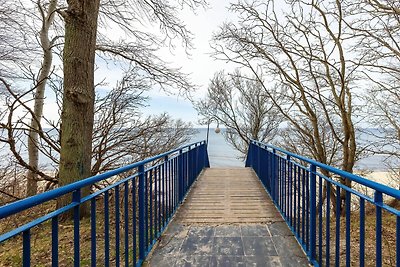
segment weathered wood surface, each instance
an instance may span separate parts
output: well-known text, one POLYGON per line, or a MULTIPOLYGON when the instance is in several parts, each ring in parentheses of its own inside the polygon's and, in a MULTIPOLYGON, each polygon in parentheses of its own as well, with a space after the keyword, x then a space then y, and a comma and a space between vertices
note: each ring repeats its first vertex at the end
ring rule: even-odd
POLYGON ((262 267, 271 266, 277 267, 298 266, 309 266, 306 256, 298 244, 290 230, 272 203, 252 169, 246 168, 211 168, 204 171, 189 193, 183 204, 160 238, 152 252, 143 265, 147 267, 170 267, 193 266, 209 267, 236 266, 258 266, 262 267))
POLYGON ((178 212, 176 220, 183 224, 198 223, 267 223, 271 222, 282 221, 282 218, 266 193, 262 185, 251 168, 210 168, 205 171, 193 187, 183 205, 178 212))

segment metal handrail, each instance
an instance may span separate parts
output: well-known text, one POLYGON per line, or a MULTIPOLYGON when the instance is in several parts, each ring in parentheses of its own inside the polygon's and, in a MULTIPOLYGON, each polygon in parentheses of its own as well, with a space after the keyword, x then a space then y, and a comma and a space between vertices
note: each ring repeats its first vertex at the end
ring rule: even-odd
POLYGON ((22 237, 22 266, 31 266, 31 229, 47 221, 51 221, 51 256, 52 266, 58 266, 59 260, 59 219, 62 214, 69 211, 73 211, 73 256, 74 266, 79 266, 81 261, 80 250, 80 206, 86 201, 90 207, 90 258, 92 266, 96 266, 97 259, 96 252, 99 248, 96 231, 96 206, 97 198, 102 198, 104 207, 103 221, 104 225, 104 257, 101 261, 103 265, 109 266, 110 260, 110 232, 110 195, 114 193, 114 217, 115 264, 119 267, 121 259, 120 247, 122 237, 124 241, 124 255, 125 265, 131 265, 140 266, 164 230, 196 179, 203 169, 209 167, 206 141, 200 141, 170 151, 108 172, 84 179, 50 191, 5 205, 0 208, 0 219, 7 218, 18 213, 69 193, 72 193, 71 201, 65 206, 58 208, 20 226, 0 235, 0 245, 12 238, 18 236, 22 237), (107 187, 86 196, 81 196, 81 189, 98 182, 136 168, 136 173, 113 183, 107 187), (146 167, 146 163, 156 162, 157 164, 146 167), (124 218, 124 224, 121 224, 120 217, 124 218), (124 234, 120 235, 123 228, 124 234), (131 199, 131 205, 127 204, 131 199), (132 222, 131 227, 128 221, 132 222))
POLYGON ((184 149, 189 148, 194 145, 200 145, 205 143, 205 141, 200 141, 166 152, 144 160, 128 165, 100 174, 78 181, 72 183, 59 188, 54 189, 46 192, 20 200, 16 201, 0 207, 0 219, 2 219, 9 216, 41 204, 48 201, 72 192, 85 187, 89 186, 106 179, 133 169, 150 162, 157 160, 174 153, 184 149))
POLYGON ((324 164, 312 159, 292 153, 281 148, 268 144, 264 144, 258 141, 252 140, 250 141, 254 143, 283 153, 292 157, 303 161, 315 166, 333 173, 362 185, 366 186, 385 194, 400 199, 400 190, 396 189, 368 179, 362 177, 355 174, 344 171, 328 165, 324 164))
POLYGON ((366 263, 366 237, 367 216, 373 216, 375 236, 375 266, 382 266, 388 251, 384 253, 382 248, 384 239, 383 233, 385 223, 391 223, 395 218, 395 225, 390 225, 396 229, 394 248, 395 256, 385 261, 396 262, 396 266, 400 266, 400 212, 397 206, 390 206, 384 202, 383 194, 400 201, 400 190, 367 179, 359 176, 290 152, 278 147, 251 140, 249 146, 246 162, 246 167, 252 167, 296 238, 306 253, 311 264, 315 266, 333 266, 339 266, 343 265, 350 266, 353 262, 353 256, 358 255, 359 265, 363 267, 366 263), (365 192, 361 192, 352 186, 348 186, 322 174, 317 170, 325 170, 342 178, 347 179, 372 191, 373 197, 368 196, 365 192), (375 215, 366 212, 366 202, 369 202, 375 211, 375 215), (358 240, 352 240, 353 236, 358 230, 358 240), (354 249, 358 245, 354 242, 358 243, 359 250, 353 253, 354 249), (352 222, 354 216, 358 219, 357 223, 352 222), (359 205, 359 209, 355 209, 355 204, 359 205), (389 218, 383 217, 383 211, 389 218), (330 243, 334 243, 333 249, 330 243), (359 228, 355 231, 351 229, 359 228))

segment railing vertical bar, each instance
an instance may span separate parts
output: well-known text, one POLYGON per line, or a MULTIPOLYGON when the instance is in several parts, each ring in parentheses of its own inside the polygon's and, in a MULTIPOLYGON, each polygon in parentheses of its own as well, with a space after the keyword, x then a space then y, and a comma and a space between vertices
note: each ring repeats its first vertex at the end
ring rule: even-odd
POLYGON ((96 258, 96 198, 92 198, 91 201, 91 220, 90 218, 91 226, 91 265, 92 267, 96 266, 97 259, 96 258))
POLYGON ((168 187, 168 210, 168 220, 171 216, 172 212, 172 200, 171 196, 172 191, 171 182, 171 163, 167 158, 167 163, 168 169, 167 167, 168 173, 167 177, 168 177, 167 181, 168 187))
POLYGON ((164 225, 165 227, 168 220, 169 216, 169 189, 168 176, 169 170, 168 161, 165 161, 164 159, 165 173, 164 181, 165 183, 165 216, 164 225))
POLYGON ((133 265, 136 265, 137 257, 137 216, 137 204, 136 183, 136 179, 135 177, 132 181, 132 219, 133 235, 132 233, 133 241, 133 265))
POLYGON ((327 182, 326 195, 326 238, 326 266, 330 266, 330 219, 331 221, 330 212, 330 201, 331 187, 331 183, 327 182))
POLYGON ((306 170, 306 177, 305 175, 306 181, 306 185, 305 183, 306 189, 306 230, 306 246, 308 252, 310 249, 310 208, 309 210, 310 204, 310 189, 309 191, 310 185, 310 171, 308 170, 306 170))
POLYGON ((179 201, 180 203, 183 199, 183 181, 184 177, 183 172, 183 157, 182 150, 179 151, 178 162, 178 171, 179 195, 179 201))
POLYGON ((293 164, 290 160, 289 163, 289 181, 288 185, 289 199, 289 210, 290 224, 293 228, 293 164))
POLYGON ((30 241, 31 237, 30 233, 30 229, 23 231, 23 267, 30 267, 31 263, 31 246, 30 241))
POLYGON ((104 249, 104 256, 105 254, 104 260, 104 264, 105 266, 109 266, 109 250, 110 246, 109 241, 109 194, 108 190, 106 190, 104 196, 104 240, 105 244, 104 249))
MULTIPOLYGON (((172 209, 175 211, 177 207, 176 196, 176 160, 174 157, 171 162, 172 166, 172 174, 173 192, 172 199, 174 208, 172 209)), ((197 157, 197 162, 200 159, 199 154, 198 152, 197 157)))
MULTIPOLYGON (((180 160, 181 162, 180 156, 178 156, 175 158, 176 162, 176 185, 177 189, 176 196, 177 198, 176 201, 178 205, 180 202, 180 194, 181 186, 180 171, 181 173, 180 164, 180 160)), ((204 159, 204 162, 206 162, 206 159, 204 159)))
POLYGON ((279 157, 277 158, 281 161, 280 162, 278 175, 280 176, 281 183, 281 187, 282 201, 281 208, 282 212, 284 210, 285 202, 285 160, 283 158, 279 157))
POLYGON ((58 216, 56 216, 52 218, 52 266, 58 266, 58 244, 59 240, 58 233, 58 216))
POLYGON ((157 183, 158 175, 158 171, 156 167, 154 170, 154 206, 154 225, 156 236, 159 237, 159 232, 160 230, 158 228, 158 209, 159 205, 158 200, 158 181, 157 183))
POLYGON ((183 154, 184 158, 184 195, 186 194, 188 185, 188 157, 187 152, 183 154))
POLYGON ((316 166, 312 164, 311 163, 310 170, 310 222, 310 247, 309 256, 311 261, 314 261, 316 257, 316 166))
POLYGON ((374 200, 379 205, 376 205, 376 266, 382 266, 382 207, 378 206, 383 204, 383 197, 381 192, 377 191, 375 191, 375 195, 374 200))
POLYGON ((281 205, 280 205, 282 212, 284 212, 285 196, 284 192, 285 187, 284 183, 285 183, 284 175, 284 171, 285 167, 284 166, 284 162, 283 158, 277 157, 278 161, 279 159, 278 174, 279 178, 281 182, 281 205))
POLYGON ((336 187, 336 227, 335 232, 336 230, 335 249, 335 266, 338 267, 340 266, 340 218, 341 208, 340 210, 341 205, 340 188, 338 184, 336 187))
POLYGON ((301 229, 301 169, 302 168, 298 167, 298 172, 297 170, 298 175, 297 180, 297 226, 298 236, 300 239, 301 229))
POLYGON ((323 191, 323 181, 321 176, 319 176, 318 199, 318 234, 318 247, 319 245, 318 252, 319 250, 318 259, 319 263, 322 263, 322 254, 323 248, 322 250, 323 231, 322 233, 323 224, 322 219, 323 221, 322 211, 323 213, 322 205, 323 207, 323 200, 322 202, 323 196, 322 197, 323 191))
POLYGON ((346 191, 346 204, 345 202, 346 208, 346 266, 349 267, 351 264, 351 247, 350 240, 351 242, 350 229, 351 215, 350 211, 351 213, 350 207, 351 209, 351 193, 348 191, 346 191))
POLYGON ((278 179, 279 183, 278 192, 279 190, 279 208, 280 206, 282 211, 283 203, 283 187, 282 176, 280 175, 281 167, 281 162, 280 158, 276 158, 275 153, 274 156, 274 162, 273 166, 275 166, 274 171, 275 174, 278 179))
POLYGON ((127 180, 124 184, 124 230, 124 237, 125 253, 124 251, 125 259, 125 267, 128 267, 129 265, 129 204, 129 185, 127 180))
POLYGON ((163 205, 163 210, 162 215, 163 213, 162 220, 162 224, 163 228, 165 227, 166 217, 166 204, 167 206, 166 199, 167 195, 166 192, 167 188, 166 187, 166 172, 167 174, 166 166, 166 162, 164 162, 162 166, 163 167, 162 178, 162 190, 163 196, 162 201, 163 205))
POLYGON ((271 154, 266 148, 267 162, 267 175, 271 181, 271 194, 273 202, 277 203, 276 202, 276 196, 275 185, 276 181, 272 175, 272 159, 271 154))
MULTIPOLYGON (((78 205, 74 207, 73 211, 74 231, 74 265, 75 267, 79 267, 80 265, 80 214, 80 205, 78 205)), ((74 191, 72 195, 72 201, 75 202, 80 203, 81 197, 81 190, 79 189, 75 191, 74 191)))
POLYGON ((360 266, 364 266, 365 264, 365 199, 361 197, 360 198, 360 266))
POLYGON ((149 192, 148 194, 149 186, 149 172, 145 170, 144 171, 144 228, 144 234, 145 238, 144 249, 145 253, 147 253, 149 245, 149 222, 148 218, 149 210, 149 192))
POLYGON ((306 188, 306 182, 305 184, 306 179, 305 178, 306 172, 303 168, 302 171, 302 237, 303 243, 307 243, 306 240, 306 235, 305 231, 306 225, 306 192, 305 194, 306 188))
POLYGON ((154 236, 153 227, 153 206, 154 208, 153 201, 153 170, 150 170, 149 172, 149 176, 150 178, 149 185, 150 195, 149 193, 150 198, 149 217, 149 221, 150 227, 149 225, 150 235, 150 242, 153 243, 154 236))
POLYGON ((400 216, 396 216, 396 266, 400 266, 400 216))
POLYGON ((161 235, 161 229, 162 229, 161 225, 162 207, 162 166, 161 164, 158 168, 158 198, 159 202, 158 209, 158 230, 160 233, 161 235))
POLYGON ((298 166, 294 165, 293 172, 293 210, 293 225, 294 231, 296 236, 298 236, 297 222, 297 216, 296 218, 297 212, 297 167, 298 166))
POLYGON ((146 218, 145 209, 146 202, 145 195, 146 188, 145 181, 145 173, 144 166, 143 164, 138 167, 139 179, 138 191, 139 209, 139 260, 141 261, 145 259, 145 254, 146 243, 145 245, 146 237, 146 223, 145 216, 146 218))
POLYGON ((175 164, 175 160, 173 157, 171 160, 170 158, 171 170, 170 174, 171 176, 171 190, 172 188, 171 194, 172 212, 173 213, 174 213, 177 207, 176 206, 176 179, 175 164))
POLYGON ((284 200, 283 207, 283 212, 286 218, 288 217, 287 212, 287 190, 288 170, 287 161, 284 161, 282 177, 283 177, 283 202, 284 200))
POLYGON ((167 175, 168 193, 167 197, 168 195, 168 216, 167 216, 169 219, 172 213, 171 207, 172 209, 171 194, 172 190, 171 185, 171 162, 166 157, 167 163, 167 169, 168 173, 167 175))
POLYGON ((120 216, 119 197, 119 186, 117 186, 114 188, 115 194, 115 262, 116 266, 120 266, 120 216))

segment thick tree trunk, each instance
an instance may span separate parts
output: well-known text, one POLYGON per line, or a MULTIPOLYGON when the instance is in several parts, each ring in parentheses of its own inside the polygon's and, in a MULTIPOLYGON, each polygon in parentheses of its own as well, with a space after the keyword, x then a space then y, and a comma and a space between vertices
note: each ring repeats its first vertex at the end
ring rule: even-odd
MULTIPOLYGON (((97 22, 99 7, 99 0, 70 0, 68 3, 68 9, 65 16, 65 40, 63 60, 64 68, 64 86, 61 133, 61 147, 60 160, 59 185, 61 186, 89 177, 91 172, 92 135, 94 115, 94 73, 95 51, 97 27, 97 22)), ((71 202, 71 194, 58 199, 58 207, 63 206, 71 202)), ((85 216, 89 214, 88 205, 83 205, 81 209, 81 216, 85 216)), ((85 196, 90 188, 86 188, 80 193, 85 196)))
MULTIPOLYGON (((49 39, 49 29, 53 21, 55 12, 57 5, 57 0, 51 0, 47 11, 47 15, 42 17, 42 27, 40 31, 40 42, 43 52, 43 59, 41 68, 39 72, 34 99, 34 107, 30 127, 31 127, 28 138, 28 150, 29 164, 33 169, 38 169, 39 158, 38 145, 38 132, 41 119, 43 114, 44 96, 47 79, 51 70, 52 60, 52 45, 49 39)), ((26 196, 37 195, 37 185, 38 175, 29 169, 27 172, 27 179, 26 196)), ((43 11, 41 5, 39 1, 38 6, 42 14, 43 11)))

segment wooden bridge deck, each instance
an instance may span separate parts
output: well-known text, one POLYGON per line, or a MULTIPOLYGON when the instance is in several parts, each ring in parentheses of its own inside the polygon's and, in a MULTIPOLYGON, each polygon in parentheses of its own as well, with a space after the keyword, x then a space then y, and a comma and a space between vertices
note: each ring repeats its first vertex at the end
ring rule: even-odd
POLYGON ((183 204, 153 250, 143 266, 169 267, 178 266, 308 266, 307 259, 291 232, 268 196, 252 169, 248 168, 211 168, 205 170, 194 185, 183 204))
POLYGON ((250 168, 234 168, 228 169, 212 168, 206 170, 192 189, 188 197, 181 208, 177 218, 180 222, 185 224, 196 223, 263 223, 280 221, 284 221, 267 195, 258 179, 250 168))

